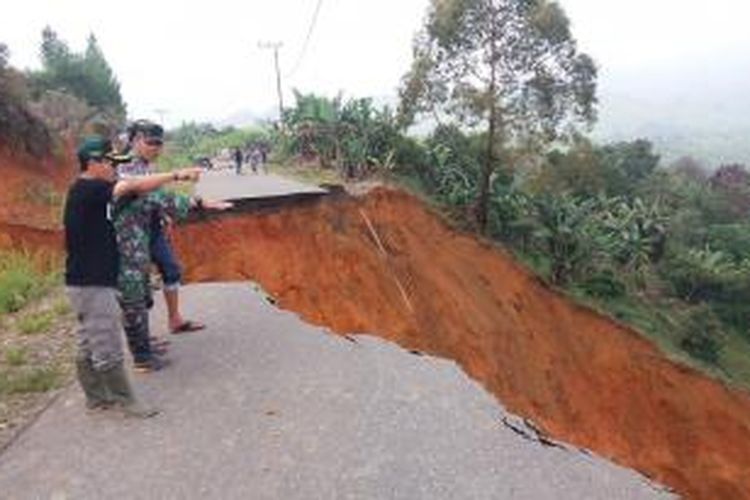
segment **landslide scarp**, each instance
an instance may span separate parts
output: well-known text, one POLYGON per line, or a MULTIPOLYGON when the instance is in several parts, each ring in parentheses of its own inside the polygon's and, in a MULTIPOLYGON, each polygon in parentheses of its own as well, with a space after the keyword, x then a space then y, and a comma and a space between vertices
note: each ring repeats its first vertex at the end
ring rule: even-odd
POLYGON ((280 306, 298 312, 309 322, 331 328, 338 333, 367 332, 397 342, 403 346, 456 360, 469 375, 480 381, 512 410, 533 420, 553 437, 584 447, 640 471, 692 498, 750 498, 750 397, 665 358, 654 345, 634 331, 574 303, 550 289, 498 248, 453 230, 415 198, 401 192, 381 189, 360 198, 338 197, 297 208, 289 207, 206 221, 181 228, 175 238, 190 281, 256 280, 279 301, 280 306))

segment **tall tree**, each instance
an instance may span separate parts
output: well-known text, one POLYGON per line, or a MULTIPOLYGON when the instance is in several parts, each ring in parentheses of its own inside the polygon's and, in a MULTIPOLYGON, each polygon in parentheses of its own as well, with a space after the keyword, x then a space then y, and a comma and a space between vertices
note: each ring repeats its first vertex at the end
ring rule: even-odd
POLYGON ((67 45, 64 41, 60 40, 55 31, 52 30, 50 26, 46 26, 42 32, 41 56, 43 67, 51 71, 60 71, 71 62, 71 54, 67 45))
POLYGON ((84 71, 88 78, 88 96, 87 101, 93 106, 101 108, 110 108, 120 113, 124 114, 125 108, 120 92, 120 85, 104 56, 93 33, 89 35, 86 49, 83 60, 84 66, 84 71))
POLYGON ((42 70, 34 72, 30 75, 35 96, 38 100, 42 100, 44 94, 52 91, 57 93, 61 92, 73 96, 92 108, 93 114, 108 122, 117 123, 124 121, 125 115, 125 107, 120 91, 120 86, 104 56, 94 35, 89 36, 86 50, 82 53, 72 52, 67 45, 49 26, 42 31, 41 55, 42 70))
POLYGON ((579 51, 570 31, 569 21, 557 2, 545 0, 431 0, 424 27, 415 40, 413 66, 404 78, 400 94, 402 123, 410 124, 418 114, 430 113, 439 120, 446 117, 464 125, 485 131, 487 136, 486 152, 479 180, 475 209, 476 221, 480 232, 486 229, 491 176, 502 161, 509 162, 513 150, 544 145, 572 134, 580 125, 593 123, 595 116, 597 70, 592 59, 579 51))

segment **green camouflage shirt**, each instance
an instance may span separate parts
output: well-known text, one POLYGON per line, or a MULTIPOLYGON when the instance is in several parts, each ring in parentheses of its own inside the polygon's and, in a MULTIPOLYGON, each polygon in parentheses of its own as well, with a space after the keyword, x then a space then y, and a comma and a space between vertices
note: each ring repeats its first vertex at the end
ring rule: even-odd
POLYGON ((115 202, 112 215, 120 257, 120 266, 118 280, 118 287, 123 301, 128 302, 147 300, 150 296, 149 270, 151 261, 150 254, 151 232, 154 218, 164 214, 175 220, 181 220, 186 217, 190 207, 190 197, 160 189, 144 195, 123 197, 115 202))

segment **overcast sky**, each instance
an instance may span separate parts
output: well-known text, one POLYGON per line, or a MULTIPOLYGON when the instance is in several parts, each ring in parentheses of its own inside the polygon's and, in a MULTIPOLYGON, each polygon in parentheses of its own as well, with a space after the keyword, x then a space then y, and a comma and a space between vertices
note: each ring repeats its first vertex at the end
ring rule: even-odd
MULTIPOLYGON (((88 32, 94 32, 121 85, 131 118, 160 116, 155 110, 164 110, 168 126, 187 120, 220 120, 241 110, 264 114, 277 106, 272 52, 258 48, 258 41, 282 41, 281 60, 285 99, 291 100, 291 88, 333 95, 342 89, 349 96, 392 96, 411 59, 411 40, 422 21, 429 0, 322 0, 318 21, 304 55, 301 50, 318 0, 253 0, 242 3, 227 0, 171 2, 131 0, 125 2, 26 0, 3 10, 0 20, 0 41, 10 46, 12 64, 18 67, 37 67, 41 30, 48 24, 75 50, 83 50, 88 32)), ((713 77, 704 70, 712 59, 726 61, 729 71, 750 72, 750 2, 745 0, 562 0, 582 49, 593 55, 601 69, 601 86, 616 86, 618 81, 647 81, 654 72, 693 70, 699 86, 713 77)))

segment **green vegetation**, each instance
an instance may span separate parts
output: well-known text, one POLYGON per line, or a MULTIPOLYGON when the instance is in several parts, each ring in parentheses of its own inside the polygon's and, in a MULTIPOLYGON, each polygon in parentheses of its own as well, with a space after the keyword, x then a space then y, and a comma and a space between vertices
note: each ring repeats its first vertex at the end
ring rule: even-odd
POLYGON ((304 161, 319 163, 321 168, 332 168, 346 179, 360 178, 379 170, 390 170, 396 162, 396 146, 399 141, 399 134, 393 114, 387 107, 380 109, 375 108, 371 99, 365 98, 344 100, 342 94, 332 99, 310 94, 305 94, 295 91, 296 106, 285 110, 284 117, 285 133, 280 135, 276 144, 278 155, 282 158, 297 157, 304 161))
POLYGON ((68 299, 67 298, 63 298, 57 300, 53 305, 51 309, 52 314, 58 317, 66 316, 72 313, 72 308, 68 299))
POLYGON ((58 108, 60 104, 65 103, 69 112, 76 108, 78 112, 77 129, 73 131, 79 134, 86 122, 93 121, 103 128, 102 132, 111 132, 125 120, 125 106, 121 96, 119 84, 104 56, 94 35, 89 35, 86 50, 82 53, 73 53, 49 26, 42 31, 41 55, 42 69, 28 73, 31 98, 50 108, 58 108), (59 93, 66 94, 62 98, 59 93))
POLYGON ((38 262, 36 257, 30 254, 18 252, 6 252, 0 251, 0 314, 17 311, 30 301, 42 295, 57 279, 57 275, 53 273, 45 273, 38 262))
POLYGON ((22 347, 10 347, 5 353, 5 361, 9 366, 16 367, 23 366, 26 362, 26 350, 22 347))
POLYGON ((10 395, 14 394, 46 392, 59 386, 61 375, 60 371, 55 368, 34 368, 26 370, 17 370, 12 373, 6 372, 0 372, 0 395, 6 394, 10 395))
POLYGON ((28 314, 24 316, 18 321, 17 325, 20 332, 25 335, 32 335, 47 332, 54 323, 56 316, 52 311, 43 311, 28 314))

